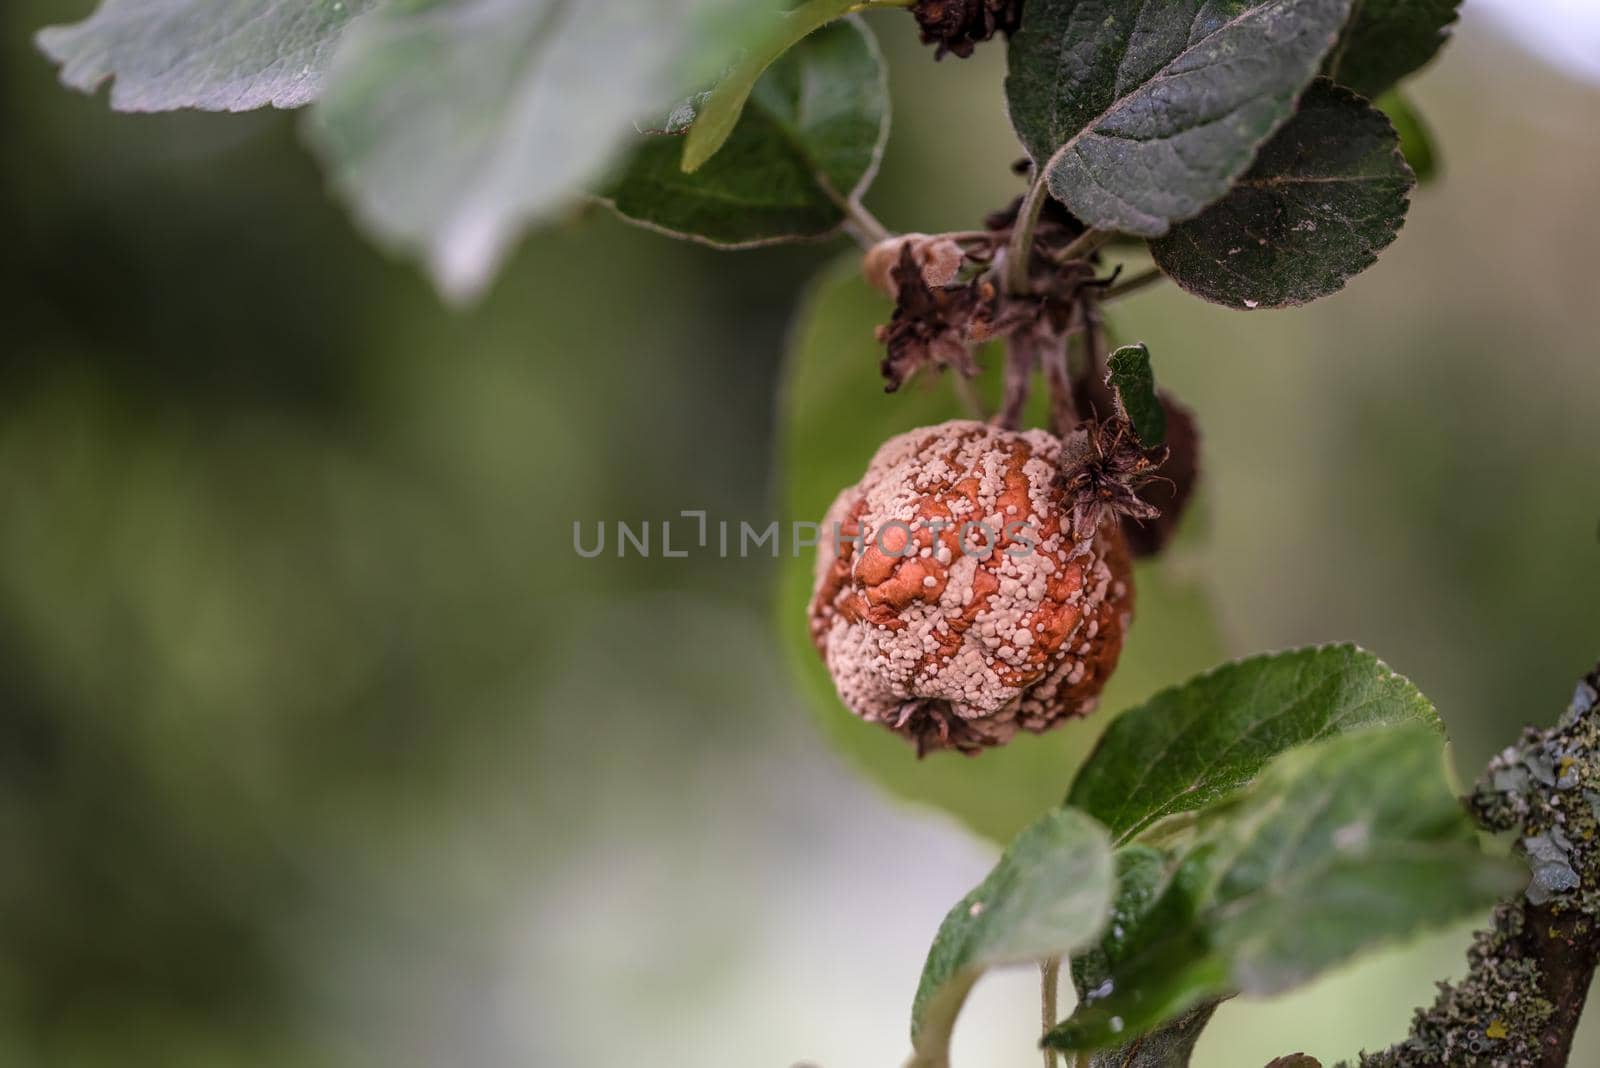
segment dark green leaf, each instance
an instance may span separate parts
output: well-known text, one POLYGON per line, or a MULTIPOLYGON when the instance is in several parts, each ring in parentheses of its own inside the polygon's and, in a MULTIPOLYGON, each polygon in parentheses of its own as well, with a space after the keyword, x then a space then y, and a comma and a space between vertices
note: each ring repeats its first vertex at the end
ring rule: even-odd
POLYGON ((376 0, 107 0, 84 22, 45 29, 38 34, 39 47, 61 66, 61 78, 68 86, 88 92, 114 77, 110 103, 115 110, 141 112, 188 108, 218 111, 243 111, 270 105, 286 109, 306 104, 320 94, 329 62, 346 26, 375 5, 376 0))
POLYGON ((1117 349, 1109 358, 1109 382, 1115 391, 1119 403, 1143 446, 1147 448, 1157 448, 1165 442, 1167 415, 1157 392, 1148 349, 1144 344, 1137 344, 1117 349))
POLYGON ((1430 61, 1447 40, 1461 0, 1355 0, 1350 20, 1324 66, 1325 74, 1372 99, 1430 61))
POLYGON ((1217 1007, 1218 1002, 1208 1001, 1165 1024, 1140 1036, 1130 1043, 1092 1052, 1088 1063, 1090 1068, 1188 1068, 1197 1043, 1217 1007))
POLYGON ((1400 153, 1398 138, 1387 118, 1356 94, 1321 79, 1305 94, 1296 117, 1265 146, 1256 163, 1227 197, 1194 220, 1175 226, 1169 235, 1150 244, 1157 263, 1185 289, 1214 302, 1242 309, 1275 308, 1305 303, 1340 290, 1348 279, 1371 265, 1402 227, 1415 179, 1400 153))
POLYGON ((790 11, 772 11, 773 23, 755 42, 738 64, 712 89, 700 109, 699 117, 684 147, 681 164, 684 171, 695 172, 721 149, 736 128, 751 92, 766 70, 782 55, 816 29, 849 12, 858 0, 808 0, 790 11))
POLYGON ((1172 223, 1194 217, 1226 193, 1234 180, 1248 169, 1259 147, 1291 116, 1296 98, 1316 73, 1348 15, 1351 0, 1236 0, 1230 4, 1196 0, 1033 0, 1011 45, 1007 91, 1013 125, 1034 161, 1042 166, 1052 193, 1089 225, 1149 237, 1165 235, 1172 223))
POLYGON ((1091 944, 1105 928, 1114 889, 1114 870, 1109 841, 1103 828, 1081 812, 1060 808, 1037 821, 1014 839, 991 874, 948 913, 929 952, 914 1001, 911 1032, 915 1053, 911 1065, 945 1067, 956 1016, 973 984, 990 967, 1039 961, 1067 954, 1091 944))
POLYGON ((1428 184, 1438 176, 1439 164, 1431 130, 1408 97, 1398 90, 1391 90, 1376 101, 1374 105, 1387 115, 1399 136, 1402 154, 1414 173, 1419 183, 1428 184))
POLYGON ((1065 1049, 1097 1048, 1126 1041, 1213 999, 1233 993, 1267 997, 1293 988, 1368 948, 1455 921, 1516 890, 1527 878, 1510 860, 1485 857, 1445 774, 1442 737, 1425 725, 1361 731, 1291 751, 1276 758, 1249 790, 1202 813, 1189 842, 1169 855, 1167 881, 1125 936, 1102 987, 1089 993, 1073 1016, 1046 1037, 1050 1045, 1065 1049))
MULTIPOLYGON (((898 393, 885 395, 878 367, 884 351, 872 332, 893 313, 889 300, 861 280, 859 255, 847 256, 819 279, 800 307, 786 359, 779 399, 778 474, 784 521, 819 522, 840 491, 857 482, 877 449, 890 436, 964 415, 946 376, 921 376, 898 393)), ((1025 734, 976 758, 938 752, 919 761, 913 747, 880 726, 863 722, 844 708, 810 638, 806 616, 813 586, 814 550, 785 553, 779 564, 780 589, 775 609, 784 647, 821 731, 862 773, 900 797, 938 807, 994 841, 1007 842, 1044 811, 1060 804, 1063 775, 1082 761, 1109 716, 1103 712, 1042 735, 1025 734)), ((1116 671, 1100 703, 1105 710, 1126 707, 1213 664, 1224 655, 1208 598, 1199 584, 1165 559, 1142 564, 1136 569, 1137 613, 1116 671)), ((992 407, 999 399, 1000 351, 979 354, 986 372, 976 384, 992 407)), ((1036 426, 1045 417, 1043 396, 1027 417, 1036 426)))
POLYGON ((1142 706, 1121 714, 1076 776, 1068 801, 1105 823, 1119 842, 1126 842, 1163 818, 1203 808, 1251 781, 1272 758, 1292 747, 1368 726, 1419 723, 1441 730, 1435 709, 1413 685, 1369 653, 1348 644, 1253 657, 1232 663, 1155 696, 1142 706))
POLYGON ((846 219, 839 200, 858 194, 872 180, 888 128, 889 102, 882 61, 868 29, 855 18, 817 31, 781 58, 758 83, 739 123, 721 153, 691 175, 681 169, 682 138, 658 135, 647 138, 607 196, 622 216, 660 230, 725 246, 743 246, 832 233, 846 219))
POLYGON ((313 116, 313 141, 363 221, 382 241, 425 257, 443 291, 461 300, 481 293, 525 226, 548 218, 596 182, 648 110, 684 94, 680 76, 701 45, 701 26, 733 0, 528 0, 510 4, 480 0, 435 0, 431 3, 386 6, 365 19, 349 33, 313 116))
POLYGON ((1080 1002, 1097 1000, 1108 992, 1101 988, 1125 957, 1130 933, 1137 931, 1144 923, 1148 912, 1158 900, 1170 873, 1167 855, 1161 849, 1133 842, 1120 848, 1115 852, 1116 887, 1109 920, 1101 940, 1095 945, 1074 956, 1071 962, 1072 977, 1080 1002))

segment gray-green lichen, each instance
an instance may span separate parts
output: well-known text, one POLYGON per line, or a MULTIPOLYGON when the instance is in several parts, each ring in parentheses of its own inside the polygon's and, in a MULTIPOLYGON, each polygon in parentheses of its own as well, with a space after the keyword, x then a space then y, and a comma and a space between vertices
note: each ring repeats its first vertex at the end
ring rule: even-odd
POLYGON ((1409 1037, 1389 1050, 1360 1057, 1360 1068, 1427 1068, 1468 1065, 1490 1068, 1528 1068, 1549 1063, 1551 1032, 1577 1019, 1573 999, 1580 1005, 1596 960, 1594 926, 1600 918, 1600 672, 1600 668, 1579 684, 1568 712, 1553 730, 1527 730, 1520 742, 1495 757, 1467 802, 1486 830, 1517 834, 1516 849, 1528 862, 1532 876, 1524 895, 1495 909, 1493 928, 1478 933, 1468 954, 1469 974, 1457 984, 1441 984, 1435 1005, 1417 1012, 1409 1037))
POLYGON ((1517 849, 1528 860, 1532 877, 1526 892, 1527 903, 1580 909, 1590 917, 1600 912, 1600 738, 1598 673, 1580 682, 1567 713, 1556 727, 1548 731, 1526 730, 1521 744, 1507 748, 1492 761, 1469 801, 1480 823, 1490 831, 1518 833, 1517 849))
POLYGON ((1526 914, 1520 904, 1506 903, 1496 909, 1493 929, 1477 933, 1468 954, 1469 974, 1460 984, 1439 983, 1439 995, 1433 1007, 1417 1012, 1409 1037, 1383 1053, 1361 1057, 1361 1068, 1411 1068, 1472 1065, 1517 1068, 1538 1063, 1538 1039, 1553 1010, 1541 992, 1541 973, 1537 962, 1525 957, 1519 948, 1526 914))

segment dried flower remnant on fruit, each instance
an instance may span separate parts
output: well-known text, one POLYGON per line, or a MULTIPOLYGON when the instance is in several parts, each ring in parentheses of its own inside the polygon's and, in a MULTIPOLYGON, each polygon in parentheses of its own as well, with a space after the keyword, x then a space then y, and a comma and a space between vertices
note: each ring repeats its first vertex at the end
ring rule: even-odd
POLYGON ((972 753, 1009 741, 1019 730, 1038 732, 1090 712, 1115 665, 1132 611, 1131 561, 1115 521, 1087 530, 1073 526, 1073 508, 1056 468, 1061 442, 1045 431, 1010 432, 978 422, 956 421, 899 435, 882 446, 859 484, 842 492, 824 519, 810 619, 811 633, 845 704, 857 715, 905 735, 923 752, 946 748, 972 753))
POLYGON ((1102 422, 1085 422, 1063 440, 1059 460, 1060 484, 1072 506, 1074 529, 1093 530, 1106 521, 1158 521, 1161 510, 1140 495, 1140 490, 1154 478, 1166 455, 1166 449, 1147 450, 1142 447, 1126 418, 1118 417, 1102 422))
POLYGON ((976 44, 989 40, 999 31, 1009 34, 1019 28, 1024 0, 920 0, 911 9, 919 25, 923 43, 937 46, 936 59, 952 53, 962 58, 970 57, 976 44))
POLYGON ((897 295, 894 314, 889 324, 879 327, 878 338, 887 350, 880 367, 889 393, 897 390, 915 374, 927 367, 952 368, 969 378, 979 373, 973 357, 973 347, 989 338, 996 292, 990 282, 977 278, 963 285, 932 287, 926 280, 926 266, 919 260, 911 242, 899 245, 898 259, 889 273, 890 283, 897 295))

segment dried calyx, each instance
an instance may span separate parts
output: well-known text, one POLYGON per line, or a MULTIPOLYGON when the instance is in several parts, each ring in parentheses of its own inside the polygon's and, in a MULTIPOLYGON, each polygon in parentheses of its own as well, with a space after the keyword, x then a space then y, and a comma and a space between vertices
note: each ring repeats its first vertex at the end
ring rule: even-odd
POLYGON ((1039 732, 1091 711, 1117 660, 1133 607, 1131 560, 1113 511, 1081 508, 1062 467, 1063 443, 1045 431, 1014 432, 973 421, 956 421, 903 434, 882 446, 859 483, 840 494, 824 521, 811 614, 811 634, 851 712, 906 736, 922 752, 946 748, 972 753, 1009 741, 1020 730, 1039 732))
POLYGON ((1160 477, 1157 473, 1167 457, 1166 447, 1148 451, 1141 445, 1126 418, 1118 416, 1104 422, 1092 421, 1082 424, 1063 441, 1058 463, 1062 488, 1073 506, 1075 528, 1092 528, 1107 520, 1151 521, 1160 518, 1162 512, 1139 492, 1150 482, 1160 477))
POLYGON ((920 0, 911 9, 920 27, 923 42, 937 46, 936 59, 950 52, 962 58, 970 56, 976 44, 990 39, 998 32, 1011 34, 1020 24, 1024 0, 920 0))

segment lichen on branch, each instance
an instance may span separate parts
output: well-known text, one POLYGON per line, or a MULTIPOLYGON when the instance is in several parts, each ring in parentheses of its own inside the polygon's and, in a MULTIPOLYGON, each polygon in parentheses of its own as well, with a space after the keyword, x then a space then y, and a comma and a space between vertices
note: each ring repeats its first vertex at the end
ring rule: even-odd
POLYGON ((1477 933, 1468 955, 1469 973, 1460 983, 1442 984, 1435 1005, 1417 1013, 1409 1037, 1390 1049, 1360 1058, 1360 1068, 1391 1068, 1467 1064, 1509 1068, 1556 1068, 1566 1064, 1600 951, 1600 679, 1600 666, 1579 683, 1568 711, 1554 729, 1531 729, 1492 761, 1467 803, 1486 830, 1517 834, 1516 850, 1530 864, 1531 880, 1524 894, 1496 908, 1492 929, 1477 933))

